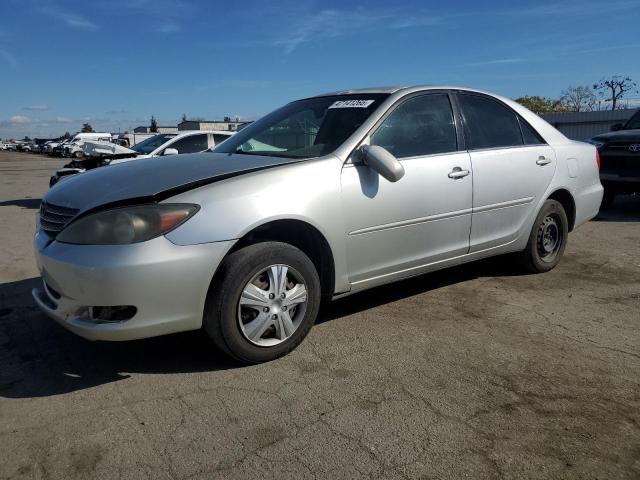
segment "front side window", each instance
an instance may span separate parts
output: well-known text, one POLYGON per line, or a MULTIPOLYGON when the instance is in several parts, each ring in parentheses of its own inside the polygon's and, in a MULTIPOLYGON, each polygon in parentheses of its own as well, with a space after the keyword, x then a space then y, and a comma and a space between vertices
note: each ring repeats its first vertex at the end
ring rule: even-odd
POLYGON ((523 140, 518 119, 512 111, 497 101, 483 96, 471 94, 458 94, 459 101, 465 120, 468 146, 469 150, 518 146, 523 145, 523 140))
POLYGON ((177 150, 179 154, 193 153, 202 152, 208 148, 207 134, 194 134, 175 141, 166 148, 173 148, 177 150))
POLYGON ((456 129, 451 105, 447 94, 429 94, 410 98, 397 107, 384 121, 371 137, 371 145, 377 145, 383 147, 398 158, 453 152, 457 150, 456 129))
POLYGON ((332 153, 356 131, 388 95, 384 94, 351 94, 311 98, 290 103, 246 127, 214 149, 215 152, 263 155, 290 158, 314 158, 332 153))

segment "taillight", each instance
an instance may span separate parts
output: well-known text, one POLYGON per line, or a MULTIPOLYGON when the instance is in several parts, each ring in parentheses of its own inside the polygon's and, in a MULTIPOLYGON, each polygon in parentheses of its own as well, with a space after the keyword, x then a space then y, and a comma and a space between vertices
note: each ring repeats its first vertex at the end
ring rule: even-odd
POLYGON ((600 154, 598 149, 596 149, 596 162, 598 170, 600 169, 601 165, 601 161, 600 154))

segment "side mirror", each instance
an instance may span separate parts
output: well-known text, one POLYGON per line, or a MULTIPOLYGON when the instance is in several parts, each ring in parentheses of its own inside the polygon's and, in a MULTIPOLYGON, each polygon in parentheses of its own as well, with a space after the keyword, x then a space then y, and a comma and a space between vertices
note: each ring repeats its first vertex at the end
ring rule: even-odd
POLYGON ((405 172, 404 168, 400 162, 388 151, 382 147, 374 145, 372 146, 364 145, 359 148, 360 154, 366 165, 367 165, 386 179, 391 182, 396 182, 404 176, 405 172))
POLYGON ((178 155, 179 153, 177 149, 173 148, 166 148, 163 153, 164 156, 173 155, 178 155))
POLYGON ((618 131, 623 129, 623 124, 621 123, 617 123, 613 125, 610 128, 611 131, 618 131))

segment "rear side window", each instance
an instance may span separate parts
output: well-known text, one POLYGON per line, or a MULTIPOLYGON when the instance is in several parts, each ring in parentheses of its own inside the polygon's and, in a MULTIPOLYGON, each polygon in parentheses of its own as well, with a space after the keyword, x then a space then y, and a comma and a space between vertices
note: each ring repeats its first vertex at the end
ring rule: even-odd
POLYGON ((447 94, 429 94, 410 98, 397 107, 384 121, 371 137, 371 145, 382 146, 398 158, 453 152, 457 150, 456 130, 451 105, 447 94))
POLYGON ((458 94, 459 101, 466 123, 467 140, 469 149, 479 149, 518 146, 523 145, 523 140, 517 116, 505 106, 495 100, 483 96, 466 94, 458 94))
POLYGON ((175 148, 179 154, 202 152, 208 148, 207 134, 198 134, 194 135, 188 136, 176 141, 167 147, 169 148, 175 148))

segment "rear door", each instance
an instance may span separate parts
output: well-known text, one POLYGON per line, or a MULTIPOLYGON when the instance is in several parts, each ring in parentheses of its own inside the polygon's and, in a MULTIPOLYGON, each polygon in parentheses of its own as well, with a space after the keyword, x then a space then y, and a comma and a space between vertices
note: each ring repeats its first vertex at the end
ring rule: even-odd
POLYGON ((464 120, 466 141, 473 169, 473 211, 470 241, 470 253, 508 244, 515 241, 520 231, 546 191, 554 175, 556 164, 555 152, 528 123, 502 102, 490 96, 467 92, 457 92, 457 100, 464 120))

